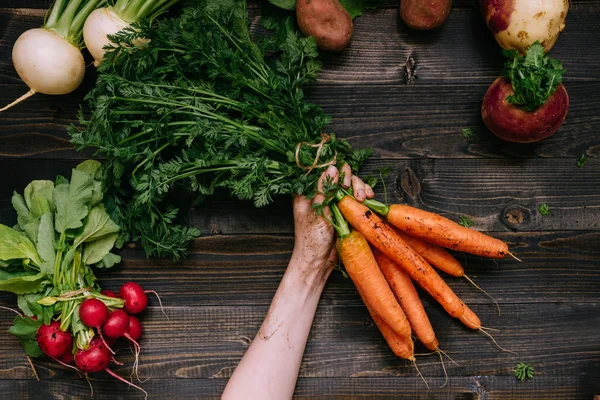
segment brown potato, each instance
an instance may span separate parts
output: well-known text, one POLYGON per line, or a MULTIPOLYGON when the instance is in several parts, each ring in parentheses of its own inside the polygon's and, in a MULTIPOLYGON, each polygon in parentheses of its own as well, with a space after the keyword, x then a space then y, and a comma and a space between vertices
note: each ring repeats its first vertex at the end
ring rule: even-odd
POLYGON ((452 4, 452 0, 401 0, 400 7, 400 16, 406 25, 413 29, 420 30, 430 30, 435 29, 443 25, 450 12, 452 4))
POLYGON ((353 24, 350 16, 346 9, 342 6, 338 0, 297 0, 296 5, 296 12, 298 25, 304 35, 314 37, 319 48, 326 50, 340 51, 347 46, 352 36, 353 30, 353 24))

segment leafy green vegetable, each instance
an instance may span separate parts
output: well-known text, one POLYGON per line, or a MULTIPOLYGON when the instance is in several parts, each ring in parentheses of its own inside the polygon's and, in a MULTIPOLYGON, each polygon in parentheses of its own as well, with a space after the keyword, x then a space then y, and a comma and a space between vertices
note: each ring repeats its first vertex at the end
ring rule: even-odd
MULTIPOLYGON (((110 268, 120 261, 120 257, 112 252, 120 227, 107 214, 102 203, 101 176, 100 163, 89 160, 72 169, 71 182, 63 177, 57 177, 56 181, 33 181, 25 188, 23 196, 15 192, 11 200, 17 213, 18 224, 14 229, 0 224, 0 290, 16 293, 18 307, 29 317, 16 319, 9 331, 19 338, 28 355, 36 357, 42 354, 35 340, 35 334, 41 323, 49 324, 52 319, 60 320, 63 331, 71 328, 71 333, 76 335, 78 344, 86 347, 93 336, 70 324, 81 322, 73 314, 82 300, 82 296, 70 296, 65 293, 76 292, 88 297, 99 295, 100 290, 90 266, 110 268), (37 317, 37 321, 31 320, 31 316, 37 317)), ((115 299, 114 307, 122 307, 122 300, 115 299)))
POLYGON ((269 2, 276 6, 285 10, 295 10, 296 6, 296 0, 269 0, 269 2))
POLYGON ((458 223, 459 224, 467 228, 473 225, 473 221, 469 218, 465 216, 461 216, 458 223))
POLYGON ((72 172, 72 178, 70 184, 60 184, 54 188, 54 194, 56 205, 55 228, 58 233, 63 233, 68 229, 78 228, 83 226, 83 220, 88 213, 88 205, 92 198, 92 182, 93 178, 88 174, 80 170, 74 169, 72 172))
POLYGON ((532 379, 534 375, 534 368, 529 364, 521 363, 523 362, 518 362, 514 370, 514 375, 518 380, 523 381, 526 379, 532 379))
POLYGON ((582 154, 577 160, 577 161, 576 165, 581 168, 589 161, 589 157, 585 154, 582 154))
POLYGON ((201 2, 185 9, 179 18, 161 21, 151 29, 141 23, 112 37, 112 41, 123 45, 107 51, 107 62, 100 66, 96 87, 86 96, 92 113, 90 117, 80 116, 81 128, 71 127, 70 132, 74 144, 81 148, 96 147, 98 155, 104 158, 103 181, 106 190, 104 203, 109 216, 123 229, 119 242, 140 240, 148 256, 183 258, 190 240, 199 235, 199 231, 182 225, 176 204, 183 190, 190 192, 195 200, 201 200, 219 190, 225 190, 241 200, 252 200, 258 208, 271 203, 276 196, 310 192, 315 186, 321 172, 329 165, 347 162, 356 170, 369 155, 369 150, 353 150, 349 143, 325 132, 330 119, 318 106, 305 101, 302 87, 315 80, 320 67, 315 39, 302 37, 294 27, 292 17, 282 20, 268 19, 273 32, 256 42, 250 38, 245 2, 237 1, 230 6, 210 7, 211 3, 201 2), (148 46, 131 50, 139 38, 150 39, 148 46))
POLYGON ((534 111, 546 102, 546 101, 555 90, 557 85, 561 82, 564 69, 560 61, 545 55, 543 46, 537 41, 528 48, 524 56, 520 55, 516 50, 503 50, 503 54, 508 58, 504 66, 502 76, 508 78, 511 82, 514 93, 507 98, 507 102, 518 106, 527 111, 534 111))
POLYGON ((16 259, 29 259, 36 265, 40 265, 41 261, 34 245, 26 236, 11 228, 4 225, 0 224, 0 260, 6 261, 16 259))
POLYGON ((43 354, 36 340, 36 335, 37 331, 42 324, 42 320, 35 320, 31 318, 18 316, 15 319, 13 324, 8 331, 19 339, 25 350, 27 355, 34 358, 42 356, 43 354))
POLYGON ((538 212, 543 216, 548 215, 549 213, 549 209, 548 205, 544 203, 538 206, 538 212))

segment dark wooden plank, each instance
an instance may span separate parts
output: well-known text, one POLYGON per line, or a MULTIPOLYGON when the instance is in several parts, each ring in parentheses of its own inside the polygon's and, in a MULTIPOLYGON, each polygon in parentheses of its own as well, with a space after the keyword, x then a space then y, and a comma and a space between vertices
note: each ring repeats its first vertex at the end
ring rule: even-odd
MULTIPOLYGON (((335 378, 299 378, 294 399, 299 400, 307 399, 318 400, 328 399, 413 400, 437 399, 442 400, 571 400, 589 400, 599 391, 598 387, 586 373, 584 377, 576 376, 550 377, 536 376, 535 381, 523 383, 517 381, 512 377, 481 376, 477 377, 454 377, 442 388, 445 382, 443 378, 428 378, 431 390, 424 389, 422 380, 417 377, 335 378)), ((15 380, 13 381, 0 381, 0 389, 9 399, 36 400, 60 399, 60 393, 69 393, 69 400, 90 399, 90 388, 84 380, 55 380, 39 382, 32 380, 15 380)), ((144 387, 150 394, 150 398, 171 399, 189 399, 218 400, 227 382, 227 379, 152 379, 144 383, 144 387)), ((109 380, 92 380, 96 399, 118 400, 142 397, 109 380)))
MULTIPOLYGON (((483 334, 469 330, 434 308, 428 309, 443 350, 448 352, 458 365, 446 361, 446 370, 451 377, 488 377, 514 379, 511 372, 517 361, 533 362, 537 378, 559 380, 565 377, 575 377, 583 370, 587 374, 571 384, 570 390, 587 388, 599 382, 593 380, 600 372, 600 331, 596 328, 600 322, 598 304, 557 303, 542 303, 535 306, 514 303, 505 307, 500 317, 491 310, 479 313, 483 319, 501 330, 493 333, 498 343, 519 354, 515 355, 500 350, 483 334)), ((169 378, 181 381, 202 378, 229 378, 255 334, 266 312, 266 307, 245 306, 215 307, 198 306, 187 308, 166 308, 171 321, 166 321, 159 309, 153 308, 141 317, 146 331, 141 341, 142 351, 139 372, 141 380, 169 378)), ((346 377, 363 378, 394 377, 415 378, 416 374, 411 362, 394 357, 363 306, 341 307, 321 306, 318 310, 304 356, 300 372, 301 378, 335 378, 346 377)), ((31 377, 31 372, 17 341, 6 332, 11 320, 4 312, 0 317, 0 343, 4 351, 0 363, 0 378, 5 379, 26 379, 31 377)), ((35 365, 42 380, 77 379, 73 371, 48 361, 36 360, 35 365)), ((437 382, 444 378, 444 370, 437 355, 418 357, 419 368, 423 375, 437 382)), ((124 366, 112 366, 113 370, 123 376, 129 376, 131 369, 132 357, 125 345, 117 354, 124 366)), ((363 395, 369 392, 357 385, 354 393, 363 395)), ((422 383, 406 389, 414 392, 424 388, 422 383)), ((515 387, 506 379, 501 390, 515 387)), ((550 389, 536 386, 538 394, 550 389)), ((416 353, 425 352, 421 346, 416 345, 416 353)))
MULTIPOLYGON (((122 253, 124 259, 120 266, 97 274, 101 287, 117 291, 124 282, 134 280, 146 288, 157 290, 166 306, 175 307, 184 304, 190 307, 213 305, 248 305, 265 306, 269 304, 287 265, 293 246, 293 238, 289 236, 262 236, 238 235, 205 237, 196 240, 187 259, 176 263, 169 260, 148 260, 141 251, 126 250, 122 253)), ((597 304, 600 299, 600 272, 597 267, 597 261, 600 257, 600 233, 564 232, 560 234, 493 234, 508 242, 515 253, 523 259, 522 263, 509 259, 494 261, 473 256, 455 255, 465 268, 466 273, 499 302, 502 308, 515 302, 536 305, 547 302, 571 302, 597 304)), ((322 297, 322 303, 328 305, 353 306, 362 304, 351 281, 343 277, 340 272, 333 271, 322 297)), ((493 312, 494 306, 491 300, 463 279, 443 275, 444 279, 463 300, 477 311, 493 312)), ((0 299, 5 305, 16 304, 16 297, 2 292, 0 299)), ((428 295, 422 293, 423 301, 431 307, 440 308, 428 295)))
MULTIPOLYGON (((409 32, 398 26, 398 18, 389 10, 372 10, 361 19, 353 45, 343 54, 324 55, 325 65, 320 77, 320 82, 308 91, 308 98, 320 104, 335 119, 331 129, 341 136, 351 138, 356 145, 369 145, 389 151, 377 153, 395 157, 471 157, 515 155, 521 157, 577 157, 582 153, 597 154, 600 143, 594 132, 600 128, 600 121, 596 112, 600 104, 600 72, 596 67, 600 53, 592 48, 578 50, 577 42, 600 45, 594 38, 596 18, 588 14, 570 13, 570 24, 578 28, 565 32, 553 54, 564 62, 568 72, 565 80, 571 99, 569 114, 566 121, 557 134, 537 144, 528 146, 509 144, 496 138, 483 126, 479 110, 482 98, 489 84, 500 71, 502 62, 499 50, 484 28, 472 20, 477 18, 474 11, 455 12, 446 29, 435 38, 409 32), (415 84, 404 85, 404 66, 407 55, 416 58, 418 79, 415 84), (476 134, 472 140, 463 139, 459 132, 466 127, 475 128, 476 134)), ((72 95, 59 97, 39 95, 4 113, 0 125, 0 156, 24 156, 79 159, 89 156, 92 152, 80 153, 70 150, 65 128, 76 121, 75 115, 86 92, 94 80, 94 69, 89 67, 85 83, 72 95)), ((13 10, 0 11, 0 21, 6 20, 6 31, 0 43, 0 101, 4 104, 21 95, 26 89, 14 71, 10 62, 11 47, 19 32, 38 23, 39 13, 32 15, 13 10)))
MULTIPOLYGON (((363 176, 376 175, 379 168, 389 167, 391 172, 384 180, 388 203, 406 203, 441 214, 457 222, 463 214, 473 220, 473 229, 488 231, 510 231, 597 230, 600 225, 600 216, 597 211, 600 206, 600 162, 594 157, 582 168, 577 167, 575 158, 547 159, 469 159, 458 163, 448 159, 382 160, 374 159, 360 172, 363 176), (549 204, 550 215, 542 217, 536 208, 543 203, 549 204)), ((188 223, 199 228, 206 234, 267 233, 271 234, 292 232, 290 199, 281 198, 269 208, 255 210, 250 202, 240 202, 223 195, 219 195, 193 208, 187 216, 188 223)), ((9 202, 13 191, 22 193, 26 185, 34 179, 53 179, 59 174, 70 176, 70 169, 77 165, 76 161, 0 157, 0 171, 6 172, 0 179, 0 221, 11 225, 17 220, 9 202)), ((376 198, 385 202, 384 185, 376 186, 376 198)))

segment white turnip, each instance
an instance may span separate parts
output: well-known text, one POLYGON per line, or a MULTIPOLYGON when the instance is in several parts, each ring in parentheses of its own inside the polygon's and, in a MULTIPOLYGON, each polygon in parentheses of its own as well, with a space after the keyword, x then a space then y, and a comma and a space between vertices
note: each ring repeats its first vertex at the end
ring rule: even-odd
MULTIPOLYGON (((152 20, 158 15, 164 12, 180 0, 156 0, 152 1, 142 0, 117 0, 112 7, 99 8, 92 12, 86 20, 83 29, 83 35, 84 41, 88 50, 95 60, 93 65, 98 66, 104 58, 106 46, 116 45, 109 40, 108 36, 113 35, 139 21, 143 19, 152 20)), ((134 41, 135 45, 144 44, 143 40, 134 41)))
POLYGON ((508 1, 500 0, 480 0, 481 9, 487 25, 499 45, 504 49, 513 49, 523 53, 535 42, 539 41, 547 52, 552 48, 558 37, 565 27, 565 21, 569 5, 569 0, 512 0, 508 1))
POLYGON ((85 19, 95 8, 104 4, 106 0, 56 0, 49 12, 43 26, 26 31, 15 42, 12 52, 12 60, 17 73, 30 89, 27 93, 8 105, 0 109, 0 113, 37 93, 52 95, 60 95, 70 93, 78 87, 83 80, 85 72, 85 62, 80 50, 82 46, 81 37, 81 32, 85 19))

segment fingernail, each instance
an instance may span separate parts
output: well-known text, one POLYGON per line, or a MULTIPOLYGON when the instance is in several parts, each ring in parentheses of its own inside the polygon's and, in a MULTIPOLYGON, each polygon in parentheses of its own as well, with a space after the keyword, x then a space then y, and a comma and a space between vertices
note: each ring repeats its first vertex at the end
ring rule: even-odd
POLYGON ((333 177, 335 176, 337 172, 337 168, 336 167, 332 165, 333 166, 329 166, 326 172, 327 175, 331 177, 333 177))

